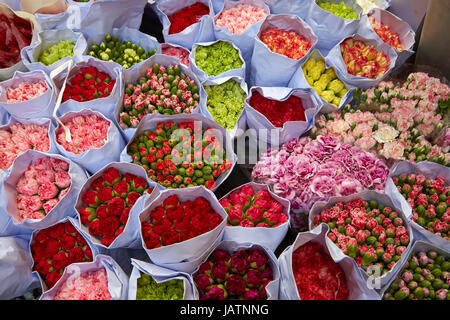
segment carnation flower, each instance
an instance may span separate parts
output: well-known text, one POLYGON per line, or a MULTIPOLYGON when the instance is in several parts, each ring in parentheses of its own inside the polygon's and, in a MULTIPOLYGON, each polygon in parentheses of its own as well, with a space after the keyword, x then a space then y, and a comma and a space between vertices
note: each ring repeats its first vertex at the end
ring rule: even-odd
POLYGON ((52 300, 111 300, 112 298, 108 288, 108 279, 106 270, 104 268, 94 271, 85 272, 73 277, 68 278, 59 288, 52 300))

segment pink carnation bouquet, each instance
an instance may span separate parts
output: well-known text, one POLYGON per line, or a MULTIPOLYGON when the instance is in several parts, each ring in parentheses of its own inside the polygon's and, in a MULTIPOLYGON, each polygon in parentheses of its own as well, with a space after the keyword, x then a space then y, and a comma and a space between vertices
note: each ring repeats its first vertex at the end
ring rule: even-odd
POLYGON ((318 201, 325 201, 334 196, 345 196, 367 190, 383 191, 390 171, 383 161, 379 160, 358 148, 342 142, 335 138, 326 136, 319 136, 314 140, 308 137, 295 138, 285 143, 281 148, 268 151, 254 167, 251 178, 258 183, 268 184, 276 194, 291 201, 291 206, 294 212, 308 213, 314 203, 318 201))
POLYGON ((45 157, 37 159, 34 163, 29 165, 27 169, 20 177, 16 185, 17 194, 16 199, 19 221, 21 222, 26 219, 42 219, 47 215, 68 192, 71 184, 71 178, 68 172, 70 164, 66 161, 50 157, 45 157))
POLYGON ((241 34, 250 26, 266 18, 269 14, 262 8, 256 6, 245 4, 240 3, 235 6, 222 10, 218 17, 216 18, 215 23, 215 27, 218 28, 222 27, 228 30, 233 34, 241 34))
POLYGON ((38 81, 29 81, 20 83, 16 88, 8 87, 6 95, 7 95, 7 104, 22 102, 27 101, 40 96, 48 90, 48 88, 44 80, 38 81))
POLYGON ((48 136, 48 127, 35 124, 27 124, 15 123, 0 129, 0 168, 5 170, 10 167, 17 156, 30 149, 45 152, 49 151, 50 147, 50 140, 48 136))
POLYGON ((100 148, 106 143, 108 130, 110 126, 110 122, 105 119, 94 114, 90 114, 85 116, 81 115, 73 117, 72 119, 64 123, 65 126, 69 128, 72 140, 71 142, 66 141, 65 131, 60 127, 57 128, 56 133, 56 141, 67 151, 76 154, 80 154, 94 148, 100 148))
POLYGON ((106 270, 104 268, 94 271, 85 272, 67 279, 60 287, 53 298, 53 300, 111 300, 112 298, 108 288, 108 279, 106 270))
POLYGON ((180 46, 176 46, 166 43, 165 43, 161 45, 161 50, 163 55, 173 56, 177 58, 181 61, 181 63, 187 66, 189 66, 189 59, 190 51, 180 46))

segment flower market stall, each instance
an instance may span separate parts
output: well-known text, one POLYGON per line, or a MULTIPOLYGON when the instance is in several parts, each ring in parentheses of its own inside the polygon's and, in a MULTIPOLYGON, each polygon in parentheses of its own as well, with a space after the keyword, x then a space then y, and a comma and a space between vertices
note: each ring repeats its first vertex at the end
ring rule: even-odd
MULTIPOLYGON (((450 94, 448 62, 424 64, 424 57, 433 23, 426 19, 437 15, 434 0, 428 6, 403 0, 70 0, 46 1, 0 0, 0 249, 0 300, 202 300, 350 300, 450 300, 450 94)), ((442 13, 450 17, 450 6, 442 5, 442 13)))

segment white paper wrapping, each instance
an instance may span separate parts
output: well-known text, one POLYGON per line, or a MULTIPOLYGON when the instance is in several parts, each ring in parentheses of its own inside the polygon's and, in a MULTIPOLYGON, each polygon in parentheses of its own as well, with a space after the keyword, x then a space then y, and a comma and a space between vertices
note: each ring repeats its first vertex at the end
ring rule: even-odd
MULTIPOLYGON (((302 66, 300 66, 294 74, 291 79, 288 85, 289 88, 309 88, 313 91, 313 95, 320 101, 319 104, 323 110, 328 110, 331 112, 341 108, 347 104, 352 100, 353 96, 354 87, 344 83, 344 84, 348 91, 341 100, 339 106, 335 106, 324 99, 310 86, 306 79, 302 66)), ((336 73, 336 68, 332 65, 331 65, 330 61, 325 58, 321 55, 320 51, 316 49, 311 53, 309 58, 314 58, 316 61, 320 60, 324 60, 326 65, 326 69, 333 68, 336 73)))
MULTIPOLYGON (((85 237, 89 237, 91 241, 94 245, 99 247, 99 251, 104 251, 104 249, 129 248, 141 248, 141 242, 139 228, 139 214, 144 208, 146 203, 150 202, 158 196, 159 190, 156 184, 150 180, 149 180, 145 171, 141 166, 129 163, 112 162, 108 164, 91 176, 88 179, 81 188, 75 203, 75 208, 79 213, 79 211, 83 205, 82 198, 86 191, 90 189, 91 185, 97 178, 101 177, 108 168, 116 168, 122 175, 128 173, 145 179, 149 187, 154 189, 151 194, 145 194, 138 199, 130 211, 128 220, 122 233, 107 247, 96 237, 90 235, 88 227, 80 223, 80 228, 85 237)), ((80 222, 81 220, 78 213, 78 218, 80 222)))
POLYGON ((241 51, 237 45, 230 41, 222 40, 217 40, 210 42, 203 42, 195 43, 192 47, 189 57, 190 64, 190 68, 196 75, 198 79, 202 82, 209 80, 214 80, 225 77, 231 77, 233 76, 238 77, 245 78, 246 74, 246 69, 247 65, 242 55, 241 51), (235 69, 231 69, 220 74, 215 76, 213 75, 209 75, 197 66, 196 61, 196 51, 197 47, 202 46, 206 46, 204 47, 210 46, 220 41, 224 41, 230 43, 239 53, 240 58, 243 63, 241 68, 235 69))
POLYGON ((12 299, 23 294, 32 283, 34 279, 31 270, 32 261, 27 251, 28 245, 28 240, 20 237, 0 237, 0 281, 2 285, 0 287, 0 299, 5 300, 12 299))
MULTIPOLYGON (((383 288, 392 278, 404 264, 408 258, 407 252, 411 248, 414 238, 411 226, 404 212, 399 207, 395 205, 391 198, 385 194, 370 190, 367 190, 362 192, 343 197, 331 197, 328 202, 319 201, 315 203, 311 209, 309 216, 309 230, 312 230, 315 216, 320 214, 324 210, 331 208, 337 203, 347 203, 353 200, 360 199, 367 201, 374 200, 386 207, 390 207, 393 211, 397 212, 399 217, 403 220, 404 226, 407 229, 410 241, 405 252, 401 255, 401 259, 397 262, 391 270, 379 278, 381 288, 383 288)), ((338 246, 336 246, 330 239, 330 246, 336 250, 342 252, 338 246)), ((366 280, 370 277, 368 275, 364 270, 360 269, 363 276, 366 280)), ((328 234, 329 229, 327 225, 327 232, 328 234)))
MULTIPOLYGON (((186 66, 180 63, 178 58, 157 53, 145 61, 144 61, 135 68, 126 70, 122 73, 123 79, 123 86, 120 92, 120 96, 115 106, 113 118, 119 129, 120 114, 123 108, 124 92, 128 84, 136 84, 140 77, 145 76, 146 69, 152 69, 154 64, 164 65, 166 68, 170 65, 179 65, 181 70, 181 74, 184 74, 192 80, 194 80, 198 88, 198 93, 200 97, 199 105, 206 100, 206 94, 200 82, 195 74, 186 66)), ((129 142, 138 128, 128 128, 124 130, 120 129, 126 141, 129 142)), ((200 108, 198 106, 193 113, 198 113, 200 108)))
POLYGON ((443 178, 446 186, 450 186, 450 168, 436 163, 426 161, 418 163, 412 163, 408 161, 401 161, 392 168, 390 172, 390 176, 386 183, 385 192, 387 194, 391 197, 396 206, 400 207, 405 214, 414 230, 417 231, 417 238, 431 243, 445 250, 450 252, 450 241, 447 240, 427 230, 415 222, 411 220, 412 216, 412 208, 398 190, 393 181, 392 178, 397 177, 404 173, 409 174, 413 173, 425 175, 428 178, 434 179, 439 176, 443 178))
POLYGON ((305 20, 309 12, 310 8, 312 4, 312 0, 265 0, 266 4, 269 5, 272 14, 290 14, 299 16, 301 19, 305 20))
POLYGON ((92 148, 80 154, 76 154, 66 151, 63 146, 57 143, 56 132, 56 128, 52 135, 51 139, 56 146, 59 152, 64 156, 79 164, 80 165, 91 173, 94 173, 107 164, 111 162, 118 161, 120 154, 124 147, 125 143, 116 125, 102 114, 98 112, 87 109, 84 109, 78 112, 67 112, 59 119, 64 123, 69 121, 76 116, 85 116, 93 114, 108 121, 110 124, 107 135, 107 138, 104 145, 99 148, 92 148))
MULTIPOLYGON (((207 80, 202 83, 202 87, 214 85, 220 85, 226 82, 231 79, 240 84, 240 86, 247 96, 248 94, 248 88, 244 78, 236 76, 229 76, 225 77, 221 77, 216 79, 211 80, 207 80)), ((238 137, 245 131, 246 127, 246 121, 245 100, 244 105, 242 112, 237 121, 233 129, 228 129, 226 130, 231 137, 233 139, 238 137)), ((214 119, 207 107, 207 95, 205 91, 206 99, 200 105, 200 113, 210 119, 214 121, 214 119)))
POLYGON ((42 70, 50 76, 50 72, 72 59, 80 59, 86 48, 86 40, 82 34, 69 29, 62 29, 60 30, 45 30, 40 32, 38 36, 38 40, 23 48, 21 52, 21 57, 26 68, 31 71, 38 70, 42 70), (69 40, 73 42, 75 46, 73 50, 74 55, 69 57, 65 57, 48 66, 40 62, 39 61, 40 55, 51 46, 56 44, 61 40, 69 40))
POLYGON ((355 34, 351 36, 354 40, 362 40, 367 45, 373 45, 377 51, 383 51, 390 59, 390 66, 384 75, 376 79, 374 79, 352 75, 348 71, 342 56, 340 45, 345 39, 332 48, 326 57, 326 61, 335 67, 336 72, 338 76, 345 84, 364 89, 367 89, 375 86, 386 78, 387 75, 392 71, 396 64, 397 58, 397 53, 394 49, 379 39, 378 40, 366 38, 358 34, 355 34))
MULTIPOLYGON (((180 123, 190 121, 201 121, 203 130, 210 128, 219 130, 222 135, 222 145, 224 149, 224 157, 232 162, 232 167, 226 172, 221 174, 215 181, 215 187, 210 190, 214 192, 228 177, 231 173, 237 161, 237 157, 233 150, 233 147, 231 139, 227 131, 213 121, 200 114, 182 114, 167 116, 157 114, 153 115, 148 115, 143 118, 137 128, 134 134, 126 146, 122 151, 120 155, 120 162, 132 162, 132 157, 127 153, 129 145, 140 135, 146 130, 155 130, 158 122, 171 122, 180 123)), ((160 186, 160 189, 165 189, 164 187, 160 186)))
MULTIPOLYGON (((69 111, 78 112, 84 109, 88 109, 93 111, 97 111, 103 114, 110 120, 114 120, 114 109, 119 100, 124 88, 123 89, 122 73, 121 69, 116 63, 107 61, 102 61, 90 56, 84 56, 81 58, 76 60, 76 63, 71 70, 69 75, 68 82, 70 82, 70 78, 74 76, 79 72, 81 68, 94 67, 98 69, 98 71, 109 74, 111 80, 115 80, 116 82, 110 95, 106 97, 94 99, 86 102, 81 102, 71 99, 61 103, 56 115, 61 116, 69 111)), ((54 79, 56 85, 60 88, 67 74, 67 70, 65 70, 58 74, 54 79)))
POLYGON ((144 248, 152 262, 158 265, 182 263, 198 259, 220 235, 226 224, 227 214, 213 193, 209 190, 203 187, 191 187, 191 188, 168 190, 163 190, 153 202, 141 212, 139 216, 140 224, 138 226, 142 242, 142 247, 144 248), (179 198, 180 202, 192 201, 198 197, 203 197, 210 202, 211 208, 223 218, 222 222, 214 229, 194 238, 170 245, 152 249, 147 249, 144 242, 141 229, 141 224, 148 220, 150 214, 156 207, 160 206, 167 197, 176 194, 179 198))
POLYGON ((80 189, 87 180, 88 176, 84 169, 70 160, 60 155, 43 153, 35 150, 29 150, 16 158, 7 178, 3 181, 3 198, 0 202, 1 215, 6 215, 16 225, 21 228, 38 229, 43 229, 54 224, 70 214, 74 217, 73 207, 80 189), (18 193, 16 189, 17 182, 30 165, 38 159, 46 157, 50 157, 66 161, 70 166, 68 172, 71 178, 71 182, 68 193, 58 202, 56 206, 41 219, 26 219, 20 222, 18 214, 16 197, 18 193))
POLYGON ((77 278, 81 275, 88 272, 94 272, 103 269, 107 272, 108 288, 111 296, 111 300, 126 300, 128 292, 128 277, 118 264, 109 256, 99 254, 95 257, 93 262, 83 263, 74 263, 66 267, 62 276, 54 286, 40 297, 40 300, 53 300, 55 296, 66 281, 77 278))
POLYGON ((318 38, 310 26, 298 16, 285 14, 271 14, 265 19, 256 35, 251 62, 250 84, 253 86, 286 86, 299 66, 307 59, 309 55, 314 49, 318 41, 318 38), (261 34, 269 28, 277 28, 286 31, 294 31, 303 36, 307 41, 311 42, 311 49, 299 60, 292 59, 284 55, 277 53, 271 51, 266 44, 260 40, 261 34))
MULTIPOLYGON (((281 145, 295 137, 299 137, 302 135, 312 127, 315 114, 318 112, 321 103, 311 88, 305 89, 294 89, 282 87, 252 87, 248 97, 245 102, 245 110, 248 128, 259 130, 266 130, 271 132, 275 129, 278 133, 275 135, 280 139, 274 143, 281 145), (250 105, 250 100, 253 93, 259 92, 263 96, 267 98, 280 101, 284 101, 293 96, 301 98, 303 107, 305 110, 305 115, 306 121, 288 121, 283 124, 283 127, 275 127, 265 116, 250 105)), ((261 136, 258 138, 271 144, 271 134, 267 133, 267 137, 261 136)))
POLYGON ((27 119, 42 118, 50 118, 54 109, 56 98, 56 89, 51 80, 44 71, 40 70, 33 71, 24 73, 19 71, 15 72, 13 77, 10 79, 0 83, 0 106, 10 114, 17 118, 27 119), (14 103, 7 103, 7 91, 9 87, 16 88, 23 82, 37 82, 42 80, 44 81, 48 89, 41 95, 30 100, 14 103))
POLYGON ((305 19, 319 39, 317 46, 320 49, 328 50, 334 47, 338 43, 348 36, 352 35, 357 31, 360 20, 362 14, 362 10, 355 0, 329 0, 329 2, 339 3, 343 2, 350 7, 358 14, 359 19, 354 20, 348 19, 343 19, 321 8, 317 5, 316 0, 311 0, 309 12, 305 19))
POLYGON ((4 124, 8 123, 9 119, 10 119, 10 115, 4 108, 0 106, 0 126, 4 125, 4 124))
POLYGON ((280 286, 280 299, 287 300, 302 300, 298 292, 292 267, 292 255, 298 248, 309 242, 319 243, 327 253, 328 252, 333 261, 341 267, 345 274, 346 284, 349 290, 349 300, 380 300, 380 297, 375 290, 367 286, 366 281, 362 276, 360 271, 355 261, 351 258, 343 254, 326 235, 329 230, 328 226, 323 224, 311 231, 299 233, 292 245, 287 247, 279 257, 279 262, 281 275, 280 286))
MULTIPOLYGON (((257 244, 246 242, 240 242, 227 240, 223 240, 216 246, 211 251, 211 253, 217 250, 223 250, 228 251, 231 255, 235 252, 239 250, 244 250, 257 249, 262 251, 269 257, 267 264, 271 267, 273 274, 273 280, 267 284, 266 289, 267 296, 267 300, 279 300, 280 279, 281 277, 279 264, 277 259, 275 255, 271 250, 264 246, 257 244)), ((204 259, 203 259, 199 265, 203 264, 208 259, 209 255, 204 259)), ((198 270, 198 266, 195 271, 192 272, 192 276, 194 277, 198 270)))
POLYGON ((223 197, 221 199, 227 198, 230 194, 244 186, 251 186, 255 193, 261 190, 267 190, 273 199, 282 204, 284 209, 283 212, 288 216, 288 220, 280 226, 272 228, 258 227, 250 228, 238 226, 226 226, 225 229, 223 240, 229 240, 241 243, 247 242, 256 244, 267 247, 269 249, 274 252, 285 237, 288 231, 290 222, 290 214, 289 216, 290 208, 290 201, 287 200, 278 196, 272 192, 267 185, 260 184, 253 182, 249 182, 232 190, 223 197))
POLYGON ((395 48, 394 48, 398 56, 396 63, 396 67, 402 66, 411 55, 414 54, 413 48, 415 43, 415 33, 409 24, 390 12, 385 10, 374 8, 368 14, 362 16, 357 33, 367 38, 381 39, 372 27, 368 16, 371 15, 378 21, 390 27, 391 32, 398 34, 403 50, 399 51, 395 48))
POLYGON ((136 300, 137 284, 137 280, 141 277, 141 273, 149 275, 154 279, 157 284, 162 283, 167 281, 172 280, 178 279, 183 281, 184 291, 183 300, 195 300, 195 286, 192 278, 190 274, 183 272, 170 270, 156 265, 135 259, 131 259, 131 263, 133 267, 132 272, 130 276, 128 290, 128 300, 136 300))

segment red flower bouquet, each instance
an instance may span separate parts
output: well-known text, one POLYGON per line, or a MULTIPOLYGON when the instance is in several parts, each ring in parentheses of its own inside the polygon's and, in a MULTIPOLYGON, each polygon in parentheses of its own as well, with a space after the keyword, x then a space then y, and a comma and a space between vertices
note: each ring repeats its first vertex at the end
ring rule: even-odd
POLYGON ((299 295, 302 300, 348 300, 349 296, 349 290, 346 284, 347 282, 344 272, 340 266, 328 255, 319 243, 308 242, 295 250, 292 255, 292 268, 297 288, 299 295))
POLYGON ((200 2, 197 2, 192 5, 185 7, 168 17, 171 24, 169 31, 169 34, 174 34, 178 33, 182 31, 191 25, 199 22, 202 16, 209 14, 209 8, 204 4, 200 2))
POLYGON ((79 102, 83 102, 101 98, 108 97, 112 92, 116 82, 116 80, 111 79, 110 75, 104 72, 100 72, 96 67, 91 66, 89 67, 80 68, 80 71, 69 79, 65 90, 63 94, 62 102, 72 99, 79 102))
POLYGON ((188 240, 213 230, 220 225, 223 219, 211 206, 210 202, 202 197, 198 197, 191 201, 187 201, 181 202, 176 194, 166 198, 161 205, 155 208, 150 212, 149 219, 141 223, 141 230, 146 249, 152 249, 167 246, 188 240))
POLYGON ((274 199, 267 190, 260 190, 256 193, 251 185, 244 185, 244 186, 233 192, 228 196, 220 200, 220 203, 228 214, 228 225, 231 226, 254 227, 263 227, 268 228, 277 227, 289 220, 286 212, 283 212, 284 208, 283 205, 274 199))
POLYGON ((227 250, 217 249, 209 256, 207 261, 202 264, 194 276, 194 280, 200 294, 200 300, 232 300, 236 299, 245 300, 262 300, 267 299, 266 287, 273 279, 273 271, 269 263, 269 258, 264 251, 257 249, 240 249, 231 254, 227 250))
POLYGON ((74 227, 70 221, 60 223, 48 228, 41 230, 34 234, 30 247, 34 264, 32 269, 38 272, 49 288, 53 287, 56 282, 60 279, 66 266, 73 263, 92 261, 93 258, 91 249, 83 237, 74 227))
POLYGON ((369 15, 369 20, 373 29, 377 34, 385 43, 394 48, 398 51, 402 51, 403 50, 400 38, 398 34, 390 30, 390 26, 384 24, 380 21, 376 20, 373 15, 369 15))
POLYGON ((272 52, 287 56, 287 57, 295 60, 299 60, 305 56, 311 48, 312 46, 311 42, 305 39, 304 37, 293 30, 286 31, 276 28, 269 28, 260 34, 260 38, 263 43, 265 43, 272 52))
POLYGON ((101 244, 108 247, 123 231, 127 223, 131 209, 136 202, 145 192, 151 193, 154 188, 149 188, 146 180, 140 177, 127 173, 122 174, 115 167, 110 167, 104 171, 102 175, 93 181, 90 187, 81 197, 83 205, 78 211, 81 223, 88 227, 89 235, 100 238, 101 244))
POLYGON ((286 100, 282 101, 273 100, 265 97, 258 92, 254 90, 249 102, 250 106, 262 114, 276 127, 283 127, 284 122, 293 121, 306 121, 305 110, 302 103, 302 99, 296 96, 292 95, 286 100))

